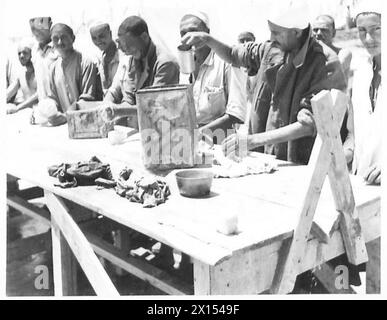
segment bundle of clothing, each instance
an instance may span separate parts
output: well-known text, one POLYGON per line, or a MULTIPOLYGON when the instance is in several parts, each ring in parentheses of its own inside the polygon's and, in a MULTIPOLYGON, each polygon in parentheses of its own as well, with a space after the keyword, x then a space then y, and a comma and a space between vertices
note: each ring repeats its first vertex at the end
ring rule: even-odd
POLYGON ((151 176, 145 177, 136 178, 131 169, 125 168, 120 172, 117 182, 116 189, 117 194, 128 199, 132 202, 141 203, 145 208, 149 208, 154 207, 160 204, 165 202, 170 194, 170 190, 168 185, 163 181, 151 176))
POLYGON ((69 188, 79 186, 96 185, 99 178, 107 181, 114 182, 110 167, 110 165, 106 163, 102 163, 100 159, 94 156, 88 161, 84 161, 71 164, 67 163, 63 163, 58 165, 49 166, 48 171, 49 175, 58 179, 58 183, 53 185, 63 188, 69 188))
POLYGON ((141 203, 146 208, 154 207, 165 202, 170 194, 170 189, 166 182, 160 180, 152 176, 136 176, 131 169, 125 168, 121 171, 117 180, 114 179, 109 164, 101 162, 97 157, 93 156, 89 161, 79 162, 71 164, 66 163, 50 166, 48 170, 49 175, 58 179, 58 183, 53 185, 63 188, 70 188, 80 186, 96 185, 102 188, 115 188, 117 194, 128 199, 132 202, 141 203))

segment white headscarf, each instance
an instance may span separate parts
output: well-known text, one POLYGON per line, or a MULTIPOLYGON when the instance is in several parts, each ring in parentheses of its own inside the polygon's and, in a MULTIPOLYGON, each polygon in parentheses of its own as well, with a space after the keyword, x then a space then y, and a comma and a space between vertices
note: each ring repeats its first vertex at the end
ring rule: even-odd
POLYGON ((382 12, 382 6, 381 1, 377 0, 365 0, 355 9, 354 13, 355 21, 357 17, 357 16, 362 13, 374 13, 381 14, 382 12))
POLYGON ((27 48, 31 50, 33 48, 34 44, 34 40, 30 37, 27 37, 22 39, 18 42, 18 46, 17 47, 19 52, 20 49, 27 48))
POLYGON ((308 4, 304 1, 292 1, 287 3, 282 1, 279 2, 275 1, 276 5, 273 6, 269 15, 268 20, 273 23, 279 26, 290 29, 294 28, 301 29, 305 29, 309 26, 310 20, 309 9, 308 4), (279 3, 279 5, 276 4, 279 3))
POLYGON ((183 17, 187 15, 191 15, 196 17, 202 21, 206 26, 209 30, 210 28, 209 18, 207 14, 201 11, 191 10, 193 11, 189 11, 184 14, 183 17))
POLYGON ((110 29, 110 25, 108 22, 104 21, 94 21, 91 25, 90 23, 89 30, 92 30, 90 29, 98 27, 104 25, 105 25, 109 26, 110 29))

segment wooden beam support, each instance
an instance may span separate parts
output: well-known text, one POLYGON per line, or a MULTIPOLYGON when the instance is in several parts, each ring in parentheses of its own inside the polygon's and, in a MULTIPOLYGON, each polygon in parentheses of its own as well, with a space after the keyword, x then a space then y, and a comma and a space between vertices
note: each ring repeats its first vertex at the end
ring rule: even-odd
POLYGON ((95 252, 102 257, 131 274, 147 282, 153 286, 171 295, 193 295, 192 287, 187 284, 183 283, 183 281, 170 275, 166 272, 148 263, 129 256, 116 247, 104 241, 91 233, 85 232, 85 236, 90 242, 95 252))
POLYGON ((272 288, 272 293, 285 294, 290 292, 293 290, 297 275, 300 273, 300 269, 302 265, 306 247, 313 221, 314 213, 316 209, 325 178, 329 167, 329 160, 330 156, 329 152, 330 144, 323 144, 316 162, 321 165, 315 167, 309 179, 308 178, 309 184, 302 206, 298 224, 295 229, 291 246, 284 264, 277 269, 272 288))
MULTIPOLYGON (((341 213, 340 227, 349 262, 356 265, 364 262, 368 259, 359 219, 355 206, 353 192, 339 132, 339 125, 344 115, 348 100, 345 94, 336 90, 332 92, 335 100, 334 106, 331 91, 322 91, 313 98, 311 102, 315 121, 319 138, 312 152, 311 161, 308 166, 312 173, 307 191, 301 208, 301 212, 285 262, 277 267, 272 287, 274 293, 286 294, 293 290, 296 278, 301 269, 309 236, 318 202, 325 178, 328 175, 331 188, 337 211, 341 213)), ((333 225, 337 217, 333 216, 331 225, 333 225)))
MULTIPOLYGON (((55 225, 55 230, 53 230, 53 258, 60 260, 61 245, 60 232, 62 233, 64 237, 85 273, 97 295, 102 296, 115 297, 119 296, 119 294, 100 263, 91 246, 82 232, 67 211, 67 209, 59 197, 50 192, 45 191, 45 196, 48 207, 51 213, 53 228, 55 225)), ((58 276, 59 272, 56 272, 56 276, 54 275, 55 284, 64 280, 66 280, 58 276)), ((61 290, 63 293, 63 286, 61 290)))
MULTIPOLYGON (((364 239, 362 235, 360 223, 358 215, 355 209, 355 202, 348 170, 340 136, 338 122, 336 118, 338 116, 333 111, 337 106, 333 107, 333 101, 329 91, 322 91, 312 99, 312 106, 316 122, 317 129, 321 136, 324 142, 331 141, 331 148, 330 152, 331 158, 328 175, 333 197, 336 205, 336 209, 341 213, 340 227, 342 234, 349 262, 356 265, 366 262, 368 259, 364 239)), ((345 98, 345 94, 336 91, 336 98, 342 105, 345 98)))
POLYGON ((26 200, 29 200, 43 197, 44 195, 44 190, 38 187, 31 187, 31 188, 19 190, 17 193, 17 195, 26 200))
POLYGON ((45 210, 39 208, 35 206, 19 196, 15 195, 8 195, 7 198, 7 204, 12 207, 21 212, 29 216, 38 220, 42 223, 46 225, 51 225, 50 220, 50 213, 45 210))
POLYGON ((194 263, 194 291, 195 295, 210 295, 212 294, 211 285, 212 285, 211 280, 213 276, 213 271, 209 265, 205 264, 200 261, 195 259, 193 263, 194 263))
POLYGON ((53 267, 54 289, 54 295, 57 297, 69 296, 73 296, 77 295, 77 265, 76 260, 60 231, 59 227, 53 217, 52 222, 52 253, 53 267))
POLYGON ((380 270, 381 266, 381 262, 380 258, 381 250, 380 244, 382 239, 380 237, 366 244, 369 260, 366 265, 366 294, 380 294, 381 281, 380 278, 381 274, 380 270))
POLYGON ((356 294, 356 293, 348 284, 348 288, 344 288, 340 289, 336 285, 338 274, 336 274, 334 269, 328 264, 327 263, 323 263, 323 264, 316 268, 313 272, 313 273, 328 292, 328 293, 335 294, 356 294))

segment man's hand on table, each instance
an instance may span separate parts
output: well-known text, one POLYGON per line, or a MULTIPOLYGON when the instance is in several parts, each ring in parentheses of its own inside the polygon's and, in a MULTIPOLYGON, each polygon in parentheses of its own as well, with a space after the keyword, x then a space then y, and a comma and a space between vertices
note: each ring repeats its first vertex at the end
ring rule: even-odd
POLYGON ((99 110, 101 118, 106 122, 111 121, 114 119, 114 109, 115 105, 114 104, 110 102, 107 102, 99 106, 99 110))
POLYGON ((199 127, 198 134, 198 141, 204 141, 202 142, 209 146, 207 147, 212 147, 214 143, 213 142, 213 136, 208 133, 207 131, 200 128, 199 127))
POLYGON ((6 113, 9 114, 13 114, 17 112, 18 112, 18 108, 17 105, 10 103, 8 103, 6 109, 6 113))
POLYGON ((252 144, 251 140, 253 136, 245 134, 237 133, 229 136, 223 141, 222 146, 223 153, 228 157, 238 156, 239 157, 243 157, 247 155, 247 151, 251 149, 252 148, 252 144))
POLYGON ((381 169, 380 165, 376 165, 376 164, 368 168, 368 169, 363 176, 363 178, 367 184, 375 184, 380 185, 381 181, 381 169))
POLYGON ((61 113, 58 112, 58 113, 48 118, 48 122, 53 126, 58 126, 66 123, 67 122, 67 118, 66 118, 65 114, 61 113))

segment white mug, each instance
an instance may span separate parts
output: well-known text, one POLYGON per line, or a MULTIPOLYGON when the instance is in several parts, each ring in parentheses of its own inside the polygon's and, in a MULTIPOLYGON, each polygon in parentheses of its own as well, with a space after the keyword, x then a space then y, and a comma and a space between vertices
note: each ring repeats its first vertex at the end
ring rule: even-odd
POLYGON ((126 137, 126 134, 123 132, 114 130, 108 132, 108 141, 109 141, 111 145, 118 145, 123 143, 126 137))

